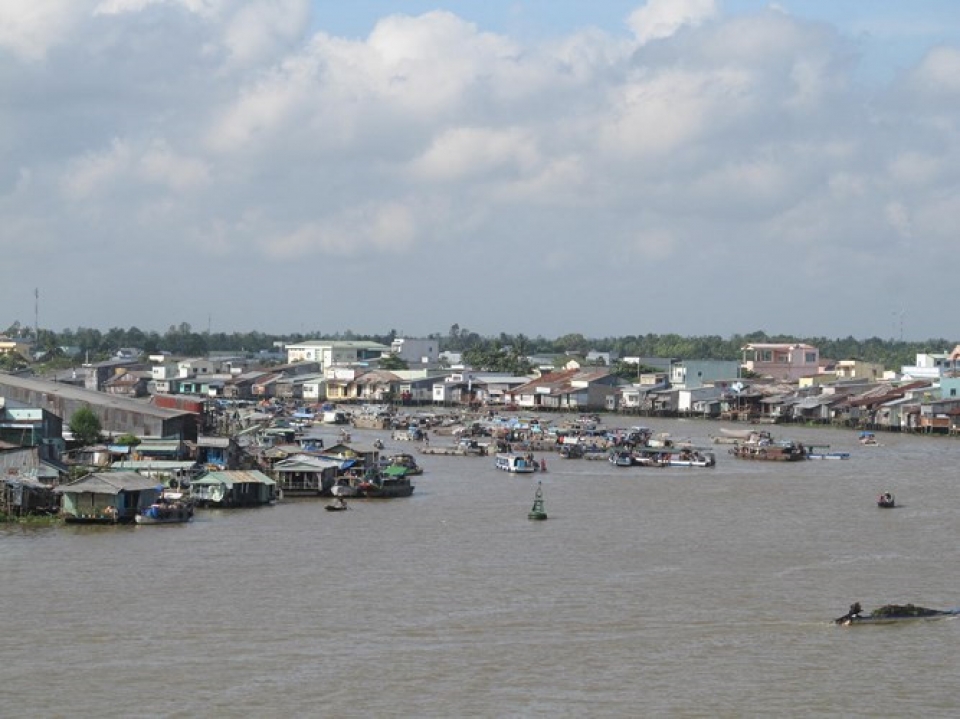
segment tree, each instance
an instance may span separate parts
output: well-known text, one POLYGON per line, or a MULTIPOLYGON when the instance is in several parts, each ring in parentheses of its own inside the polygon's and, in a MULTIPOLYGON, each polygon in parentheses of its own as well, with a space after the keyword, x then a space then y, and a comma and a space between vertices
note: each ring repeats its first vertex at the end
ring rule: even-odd
POLYGON ((391 371, 394 370, 405 370, 409 369, 408 362, 394 353, 384 355, 380 358, 379 365, 380 369, 391 371))
POLYGON ((82 446, 86 446, 97 443, 100 439, 102 430, 102 426, 99 418, 89 406, 84 406, 76 411, 71 418, 69 422, 69 427, 76 441, 82 446))

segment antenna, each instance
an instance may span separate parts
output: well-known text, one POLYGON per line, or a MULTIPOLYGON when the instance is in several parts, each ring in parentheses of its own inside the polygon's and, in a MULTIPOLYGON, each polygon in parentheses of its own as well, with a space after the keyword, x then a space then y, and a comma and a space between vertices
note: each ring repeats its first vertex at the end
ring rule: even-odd
MULTIPOLYGON (((35 317, 34 338, 34 342, 38 344, 39 342, 39 320, 38 322, 39 314, 39 289, 35 287, 35 317)), ((35 344, 35 352, 37 348, 35 344)))
POLYGON ((899 326, 899 341, 903 343, 904 325, 903 319, 904 317, 904 311, 902 307, 899 311, 893 311, 892 313, 894 321, 894 332, 896 333, 899 326))

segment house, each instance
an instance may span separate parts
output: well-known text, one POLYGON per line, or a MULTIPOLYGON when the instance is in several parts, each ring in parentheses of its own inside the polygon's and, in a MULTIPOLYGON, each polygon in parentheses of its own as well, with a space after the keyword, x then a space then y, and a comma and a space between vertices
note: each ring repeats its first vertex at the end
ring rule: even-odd
POLYGON ((4 335, 0 335, 0 355, 10 353, 19 355, 25 359, 30 358, 33 350, 33 341, 29 339, 8 337, 4 335))
POLYGON ((517 376, 492 372, 479 372, 473 370, 448 374, 432 385, 432 401, 436 404, 472 404, 503 405, 508 403, 506 398, 510 391, 531 381, 529 376, 517 376))
POLYGON ((439 339, 423 339, 395 338, 392 342, 388 352, 403 360, 409 365, 436 365, 439 361, 439 339))
POLYGON ((277 499, 277 482, 258 470, 247 471, 212 471, 190 483, 190 498, 200 507, 221 507, 225 508, 257 506, 269 504, 277 499))
POLYGON ((372 359, 376 359, 390 352, 391 348, 383 344, 367 341, 310 340, 300 343, 286 345, 287 363, 294 363, 308 361, 318 363, 319 371, 323 371, 330 367, 337 365, 347 365, 372 359))
POLYGON ((905 380, 935 380, 947 373, 952 373, 960 371, 960 344, 950 352, 930 353, 917 353, 915 366, 901 366, 901 374, 905 380))
POLYGON ((801 377, 817 374, 819 370, 819 350, 811 345, 801 344, 755 343, 742 347, 742 368, 757 375, 781 381, 795 382, 801 377))
POLYGON ((37 457, 39 461, 54 462, 58 464, 67 447, 63 439, 63 422, 61 418, 50 411, 0 396, 0 442, 7 442, 12 446, 30 448, 37 448, 37 457))
POLYGON ((89 474, 73 482, 57 487, 55 491, 61 496, 60 513, 67 522, 98 523, 133 522, 137 513, 153 504, 160 496, 162 489, 155 480, 143 476, 135 472, 105 472, 89 474))
POLYGON ((142 370, 138 371, 121 368, 111 377, 103 383, 102 390, 108 394, 134 398, 142 397, 148 394, 148 385, 153 376, 150 371, 142 370))
POLYGON ((196 458, 198 463, 210 467, 214 467, 220 470, 232 470, 237 469, 242 452, 237 440, 233 437, 207 436, 199 436, 196 441, 196 458))
POLYGON ((731 381, 739 376, 740 370, 739 363, 733 360, 677 360, 672 363, 669 370, 669 379, 671 386, 682 389, 694 389, 713 384, 719 381, 731 381))
POLYGON ((567 369, 547 374, 507 391, 505 397, 510 404, 514 404, 523 409, 539 409, 585 411, 606 409, 607 397, 618 392, 622 381, 607 368, 588 368, 586 369, 567 369))
POLYGON ((281 494, 286 497, 303 496, 317 496, 328 493, 335 484, 338 471, 345 466, 352 466, 354 461, 311 456, 304 454, 296 454, 276 462, 271 469, 281 494))

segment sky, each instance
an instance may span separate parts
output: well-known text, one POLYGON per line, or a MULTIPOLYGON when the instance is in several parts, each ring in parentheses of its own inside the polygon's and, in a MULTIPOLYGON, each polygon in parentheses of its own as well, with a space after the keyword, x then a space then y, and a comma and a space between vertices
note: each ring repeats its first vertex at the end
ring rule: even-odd
POLYGON ((759 331, 805 337, 958 338, 953 288, 960 208, 960 7, 952 0, 648 0, 464 0, 451 2, 350 0, 5 0, 0 5, 0 332, 14 323, 50 329, 134 327, 162 332, 181 323, 212 332, 446 334, 452 325, 485 335, 616 337, 647 334, 730 335, 759 331))

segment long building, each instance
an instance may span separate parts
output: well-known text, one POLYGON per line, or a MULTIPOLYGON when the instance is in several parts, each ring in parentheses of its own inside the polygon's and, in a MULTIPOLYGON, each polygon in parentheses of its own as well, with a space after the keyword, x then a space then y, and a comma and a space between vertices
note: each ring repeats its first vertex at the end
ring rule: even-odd
POLYGON ((168 438, 174 437, 189 441, 195 441, 198 435, 198 429, 201 418, 197 413, 155 406, 146 400, 137 400, 86 389, 71 385, 28 377, 0 373, 0 396, 45 410, 61 418, 67 427, 74 413, 84 407, 89 407, 99 418, 104 433, 117 435, 130 433, 139 437, 168 438))

